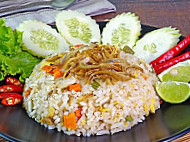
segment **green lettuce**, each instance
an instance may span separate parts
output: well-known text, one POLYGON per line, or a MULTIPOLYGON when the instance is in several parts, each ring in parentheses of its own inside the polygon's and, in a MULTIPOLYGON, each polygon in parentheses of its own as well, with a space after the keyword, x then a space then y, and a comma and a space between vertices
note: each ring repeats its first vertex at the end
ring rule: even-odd
POLYGON ((39 63, 42 60, 38 58, 33 56, 29 53, 25 51, 22 50, 22 44, 23 46, 22 39, 22 32, 16 31, 18 30, 13 30, 5 25, 5 19, 0 19, 0 81, 4 79, 7 75, 19 75, 19 80, 23 82, 31 73, 35 65, 39 63))

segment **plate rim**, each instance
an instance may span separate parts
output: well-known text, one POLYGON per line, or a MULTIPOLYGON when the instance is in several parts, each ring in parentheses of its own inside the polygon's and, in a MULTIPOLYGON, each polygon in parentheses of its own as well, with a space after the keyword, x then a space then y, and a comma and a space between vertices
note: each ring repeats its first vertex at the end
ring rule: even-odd
MULTIPOLYGON (((189 131, 190 133, 190 124, 189 127, 182 130, 178 132, 177 133, 170 136, 166 138, 162 138, 158 140, 154 141, 156 142, 169 141, 170 141, 174 140, 188 133, 189 131)), ((21 142, 24 141, 16 138, 15 138, 12 136, 8 134, 3 133, 0 129, 0 137, 1 137, 9 141, 16 142, 21 142)), ((159 27, 151 26, 152 25, 141 24, 141 28, 143 29, 143 27, 145 28, 147 27, 155 29, 160 29, 159 27)), ((101 23, 105 24, 109 22, 110 21, 97 21, 96 20, 97 24, 101 23)), ((182 34, 180 37, 180 41, 185 38, 182 34)), ((134 126, 138 126, 141 122, 137 124, 132 127, 133 128, 134 126)), ((53 24, 48 24, 51 26, 56 26, 53 24)), ((161 108, 161 105, 160 107, 158 110, 162 109, 161 108)), ((141 35, 140 38, 143 36, 145 35, 141 35)), ((128 130, 126 131, 128 131, 132 130, 130 129, 128 130)), ((125 131, 120 131, 123 132, 127 132, 125 131)), ((143 120, 143 123, 145 120, 147 119, 143 120)), ((23 109, 25 108, 20 107, 23 109)), ((142 30, 140 31, 142 32, 142 30)), ((164 103, 166 103, 165 101, 164 103)), ((162 105, 164 104, 160 104, 162 105)))

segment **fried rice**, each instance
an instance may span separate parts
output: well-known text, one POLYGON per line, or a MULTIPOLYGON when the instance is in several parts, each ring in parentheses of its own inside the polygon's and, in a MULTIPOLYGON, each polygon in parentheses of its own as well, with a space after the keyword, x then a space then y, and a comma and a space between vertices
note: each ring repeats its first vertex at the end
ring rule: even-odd
POLYGON ((139 59, 133 55, 124 52, 111 45, 102 45, 92 44, 88 46, 83 46, 76 49, 71 49, 71 51, 67 53, 59 53, 48 57, 35 67, 30 77, 26 80, 23 94, 24 98, 24 102, 23 105, 29 116, 42 125, 50 129, 56 128, 58 131, 62 131, 66 134, 71 135, 84 136, 112 134, 130 129, 136 124, 143 121, 150 113, 155 113, 155 110, 160 107, 159 99, 154 88, 154 84, 158 80, 156 76, 152 71, 151 67, 141 59, 139 59), (71 114, 76 114, 75 112, 80 109, 80 117, 74 116, 73 122, 66 122, 65 118, 71 114), (70 90, 69 86, 76 83, 80 84, 81 90, 70 90), (58 67, 62 73, 60 77, 55 77, 53 73, 53 69, 58 67), (44 70, 44 66, 51 67, 50 71, 44 70), (75 125, 77 127, 71 127, 68 125, 75 125))

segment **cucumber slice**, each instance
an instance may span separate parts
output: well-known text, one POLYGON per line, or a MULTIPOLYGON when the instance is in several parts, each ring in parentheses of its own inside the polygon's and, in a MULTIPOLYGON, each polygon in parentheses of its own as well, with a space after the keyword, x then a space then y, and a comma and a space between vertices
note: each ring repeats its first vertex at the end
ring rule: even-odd
POLYGON ((175 46, 179 40, 180 34, 179 35, 179 30, 174 29, 176 28, 169 27, 165 27, 160 29, 152 31, 146 34, 138 41, 137 41, 136 45, 133 49, 134 52, 137 57, 145 59, 145 61, 149 63, 153 60, 157 58, 162 54, 166 52, 168 50, 175 46))
POLYGON ((103 44, 112 44, 122 48, 127 45, 131 48, 135 45, 135 44, 140 35, 141 27, 140 20, 139 22, 138 16, 135 16, 135 14, 130 12, 126 13, 123 13, 110 20, 110 21, 103 30, 102 36, 102 40, 103 44))
POLYGON ((83 44, 87 44, 90 42, 96 42, 100 43, 100 37, 101 39, 100 33, 99 26, 97 25, 95 20, 91 19, 91 17, 90 16, 86 16, 82 13, 81 13, 74 11, 69 10, 67 11, 63 11, 57 14, 55 19, 57 28, 58 30, 61 34, 68 42, 68 43, 72 45, 83 44))
POLYGON ((55 53, 66 51, 70 50, 69 49, 69 45, 65 40, 57 31, 46 24, 35 20, 29 20, 22 23, 21 23, 17 29, 18 30, 23 32, 23 38, 22 38, 24 46, 23 49, 26 50, 35 56, 41 57, 45 57, 50 54, 55 53))

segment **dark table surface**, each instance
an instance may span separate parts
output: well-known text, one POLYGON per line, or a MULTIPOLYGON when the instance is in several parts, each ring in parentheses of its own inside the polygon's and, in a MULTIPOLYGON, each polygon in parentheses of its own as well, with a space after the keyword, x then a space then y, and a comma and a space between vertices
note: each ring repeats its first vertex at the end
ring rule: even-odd
POLYGON ((114 13, 110 13, 94 17, 96 20, 100 21, 102 20, 111 18, 120 13, 130 11, 136 13, 140 18, 142 24, 158 27, 162 27, 169 26, 175 27, 180 30, 183 36, 187 36, 190 32, 190 0, 108 0, 111 2, 116 6, 117 10, 118 11, 114 13))
MULTIPOLYGON (((142 24, 158 27, 162 27, 169 26, 175 27, 180 30, 183 36, 187 36, 190 32, 190 0, 108 0, 111 2, 116 6, 118 12, 110 13, 93 17, 95 19, 98 21, 109 19, 116 16, 116 15, 121 13, 130 11, 135 13, 140 17, 141 23, 142 24)), ((190 133, 189 133, 185 135, 174 141, 177 142, 182 141, 189 142, 190 140, 190 133)), ((0 137, 0 142, 4 142, 6 140, 1 138, 0 137)))

